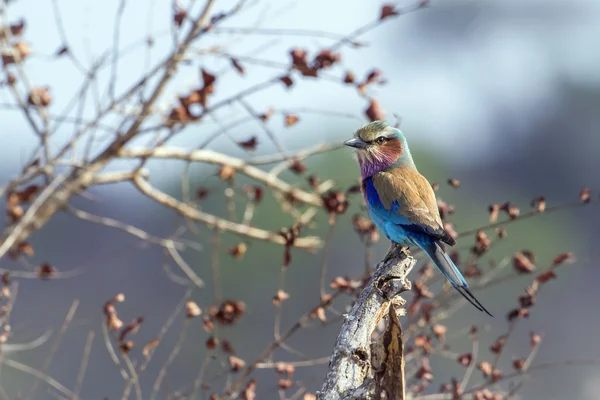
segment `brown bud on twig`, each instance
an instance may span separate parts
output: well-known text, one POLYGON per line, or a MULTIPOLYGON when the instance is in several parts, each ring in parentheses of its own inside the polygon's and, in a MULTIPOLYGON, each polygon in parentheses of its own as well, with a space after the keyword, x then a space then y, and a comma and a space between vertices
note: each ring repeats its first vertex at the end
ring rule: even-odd
POLYGON ((280 389, 286 389, 291 388, 294 384, 292 380, 288 379, 280 379, 278 384, 280 389))
POLYGON ((416 293, 416 297, 419 298, 431 298, 433 297, 433 293, 429 290, 423 281, 420 280, 415 282, 412 286, 412 290, 416 293))
POLYGON ((258 117, 261 121, 265 122, 269 120, 272 115, 273 115, 274 111, 272 108, 268 108, 263 114, 259 114, 258 117))
POLYGON ((465 269, 463 273, 465 277, 476 277, 481 276, 481 271, 478 267, 476 263, 472 262, 470 262, 465 269))
POLYGON ((112 331, 116 331, 122 328, 124 324, 116 315, 117 314, 110 314, 109 316, 108 314, 106 325, 107 323, 107 328, 112 331))
POLYGON ((507 319, 509 322, 520 318, 528 318, 529 316, 529 311, 525 308, 521 308, 519 309, 515 309, 511 311, 507 314, 507 319))
POLYGON ((255 150, 257 146, 258 142, 257 136, 253 136, 248 139, 244 141, 240 141, 236 143, 242 148, 246 150, 255 150))
POLYGON ((487 378, 488 377, 492 374, 492 366, 489 362, 485 361, 483 361, 479 363, 478 368, 482 373, 483 377, 487 378))
POLYGON ((524 294, 519 295, 519 302, 521 307, 524 308, 528 308, 532 307, 535 303, 535 292, 534 292, 530 290, 526 290, 526 293, 524 294))
POLYGON ((175 24, 177 27, 181 27, 183 23, 187 16, 187 13, 185 9, 178 7, 175 11, 173 16, 173 20, 175 24))
POLYGON ((28 97, 28 103, 35 106, 46 107, 51 104, 52 98, 50 95, 48 87, 38 87, 36 88, 32 88, 30 93, 28 97))
POLYGON ((314 70, 325 69, 329 68, 335 64, 341 61, 341 53, 336 53, 329 49, 322 49, 317 55, 314 59, 312 63, 312 67, 314 70))
POLYGON ((365 112, 366 116, 370 119, 371 122, 379 120, 384 120, 385 118, 385 114, 383 109, 380 103, 375 99, 371 98, 370 101, 369 105, 365 112))
POLYGON ((423 350, 426 354, 430 352, 432 348, 431 343, 431 339, 429 336, 419 335, 417 336, 416 336, 414 340, 414 344, 415 348, 419 348, 423 350))
POLYGON ((34 184, 26 187, 23 190, 15 192, 16 197, 19 203, 28 203, 34 200, 34 199, 39 192, 40 190, 40 186, 34 184))
POLYGON ((475 245, 471 249, 472 253, 479 256, 484 254, 490 249, 492 242, 484 231, 478 231, 476 235, 476 241, 475 245))
POLYGON ((256 393, 255 395, 256 387, 256 381, 257 380, 253 379, 248 382, 248 383, 244 389, 240 397, 244 400, 255 400, 256 398, 256 393))
POLYGON ((213 331, 214 330, 214 326, 213 322, 211 318, 207 316, 204 316, 203 319, 203 329, 207 332, 209 333, 213 331))
POLYGON ((443 341, 445 340, 445 335, 447 331, 447 327, 443 325, 439 324, 435 324, 432 328, 432 330, 434 334, 438 340, 443 341))
POLYGON ((233 179, 235 175, 236 171, 235 170, 232 166, 228 165, 223 165, 220 169, 218 175, 221 179, 225 181, 229 181, 233 179))
POLYGON ((328 193, 322 196, 322 198, 325 210, 329 212, 330 219, 329 221, 332 225, 336 214, 343 214, 347 209, 349 204, 346 198, 344 193, 340 191, 329 191, 328 193))
MULTIPOLYGON (((23 33, 25 26, 25 20, 22 18, 19 22, 11 24, 10 25, 9 27, 11 35, 16 36, 21 36, 23 33)), ((4 32, 0 32, 0 37, 4 38, 3 37, 4 32)))
POLYGON ((459 188, 461 182, 457 179, 453 178, 449 178, 447 182, 448 182, 449 185, 455 189, 459 188))
POLYGON ((207 339, 206 344, 206 348, 210 350, 212 350, 216 348, 219 343, 219 341, 216 337, 212 336, 211 336, 207 339))
POLYGON ((236 245, 229 250, 229 254, 234 257, 234 258, 239 260, 243 258, 243 257, 247 251, 247 246, 244 242, 240 242, 240 243, 236 245))
POLYGON ((541 274, 536 277, 536 281, 542 284, 546 283, 551 280, 557 278, 557 276, 554 271, 551 269, 541 274))
POLYGON ((295 370, 295 368, 293 364, 281 362, 277 362, 275 365, 275 369, 276 373, 280 376, 284 375, 285 376, 290 377, 294 374, 295 370))
POLYGON ((534 257, 530 252, 522 251, 524 252, 517 252, 513 257, 513 265, 516 271, 520 273, 529 273, 533 272, 536 268, 533 263, 534 257))
POLYGON ((277 306, 282 302, 288 299, 289 299, 290 295, 286 292, 282 290, 278 290, 278 291, 276 294, 273 298, 273 303, 277 306))
POLYGON ((306 171, 307 167, 303 162, 298 159, 294 159, 291 164, 290 166, 290 170, 295 173, 298 174, 302 174, 306 171))
POLYGON ((589 188, 585 187, 581 189, 579 196, 580 200, 585 203, 589 203, 591 200, 591 192, 589 188))
POLYGON ((43 263, 38 267, 37 272, 38 275, 41 279, 46 280, 51 278, 56 275, 57 270, 56 269, 56 268, 48 263, 43 263))
POLYGON ((355 76, 352 72, 348 71, 347 71, 344 76, 343 81, 344 83, 349 84, 353 84, 355 81, 355 76))
POLYGON ((187 318, 194 318, 199 316, 203 313, 202 312, 201 308, 193 301, 187 301, 185 305, 186 310, 187 318))
POLYGON ((381 20, 383 20, 387 18, 399 15, 399 13, 398 12, 393 4, 384 4, 381 10, 380 19, 381 20))
POLYGON ((293 114, 286 114, 284 120, 285 125, 286 127, 290 127, 294 125, 299 121, 299 117, 297 115, 293 114))
POLYGON ((250 184, 244 184, 242 187, 242 191, 244 191, 249 196, 250 200, 256 203, 260 203, 263 197, 263 191, 262 187, 258 186, 248 185, 250 184))
POLYGON ((234 323, 242 317, 246 310, 246 307, 244 302, 237 300, 227 300, 222 303, 218 309, 212 307, 209 309, 209 313, 219 324, 224 325, 230 325, 234 323))
POLYGON ((329 284, 330 288, 335 289, 343 289, 347 288, 351 286, 351 281, 347 278, 339 276, 338 276, 329 284))
POLYGON ((502 371, 498 369, 494 369, 492 372, 492 377, 491 381, 494 382, 496 382, 502 379, 503 375, 502 371))
POLYGON ((16 259, 23 254, 32 257, 35 253, 33 246, 30 243, 26 242, 21 242, 10 250, 8 254, 11 259, 16 259))
POLYGON ((515 205, 513 205, 509 202, 505 202, 505 203, 499 206, 500 210, 504 211, 508 214, 511 219, 515 219, 519 217, 520 212, 519 208, 515 205))
POLYGON ((208 196, 209 192, 209 190, 208 189, 204 187, 201 187, 197 189, 196 190, 195 196, 197 200, 201 200, 206 198, 208 196))
POLYGON ((237 372, 246 366, 246 365, 245 361, 237 357, 231 355, 228 357, 228 361, 231 371, 233 372, 237 372))
POLYGON ((489 213, 489 222, 491 223, 495 223, 497 220, 500 208, 500 205, 496 204, 493 204, 488 207, 489 213))
POLYGON ((542 339, 540 335, 535 333, 536 332, 530 332, 530 339, 531 345, 532 347, 536 346, 541 343, 541 339, 542 339))
POLYGON ((471 353, 468 353, 460 355, 459 356, 457 360, 462 366, 466 367, 470 365, 472 361, 472 355, 471 353))
POLYGON ((246 74, 245 73, 245 71, 244 67, 238 62, 240 61, 235 58, 231 58, 231 62, 233 67, 242 75, 246 74))
POLYGON ((119 342, 123 342, 126 337, 128 335, 137 333, 139 330, 143 321, 143 317, 140 316, 132 321, 124 327, 119 336, 119 342))
POLYGON ((539 213, 544 212, 546 207, 546 202, 544 197, 543 196, 539 196, 539 197, 534 198, 531 203, 531 206, 536 208, 539 213))
POLYGON ((22 61, 30 55, 31 51, 28 45, 23 42, 18 41, 11 49, 2 52, 2 59, 4 66, 18 62, 16 60, 22 61))
POLYGON ((285 88, 289 88, 293 85, 293 81, 289 75, 288 75, 280 77, 280 81, 287 87, 285 88))
POLYGON ((134 342, 132 341, 128 341, 121 343, 119 347, 121 351, 125 354, 126 354, 133 349, 134 345, 134 342))
POLYGON ((307 179, 308 183, 313 190, 317 190, 320 182, 318 176, 314 175, 310 175, 307 179))
POLYGON ((518 371, 521 371, 525 365, 525 360, 522 360, 518 359, 513 361, 513 368, 518 371))
POLYGON ((143 347, 142 352, 145 358, 149 357, 152 352, 159 344, 160 343, 158 338, 154 338, 143 347))
POLYGON ((121 303, 125 301, 125 295, 123 293, 119 293, 115 295, 112 300, 115 302, 121 303))
POLYGON ((432 369, 430 365, 429 358, 425 357, 423 357, 421 361, 421 364, 419 368, 415 374, 415 377, 420 380, 424 380, 429 382, 433 380, 434 377, 432 373, 432 369))
POLYGON ((366 87, 374 83, 383 83, 384 81, 381 77, 382 74, 380 70, 376 69, 372 69, 368 74, 364 81, 357 86, 360 94, 363 96, 367 95, 366 94, 366 87))
POLYGON ((326 316, 325 309, 322 307, 318 307, 316 310, 316 317, 319 318, 324 324, 326 321, 326 316))
POLYGON ((503 335, 499 337, 495 341, 490 348, 490 352, 498 354, 503 350, 504 345, 506 341, 506 337, 507 336, 503 335))
POLYGON ((379 233, 374 223, 371 219, 366 218, 357 214, 352 217, 352 222, 354 230, 358 233, 361 239, 366 241, 368 245, 374 243, 379 240, 379 233))
POLYGON ((557 266, 562 264, 565 263, 570 263, 574 262, 574 254, 571 252, 567 252, 560 254, 553 259, 552 264, 553 266, 557 266))

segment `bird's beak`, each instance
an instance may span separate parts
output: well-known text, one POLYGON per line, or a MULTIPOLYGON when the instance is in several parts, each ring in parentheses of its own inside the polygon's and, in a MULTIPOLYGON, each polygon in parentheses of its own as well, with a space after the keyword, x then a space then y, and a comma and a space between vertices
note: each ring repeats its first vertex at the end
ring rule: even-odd
POLYGON ((361 138, 357 137, 354 137, 342 143, 345 145, 359 149, 363 149, 367 147, 369 143, 364 142, 361 138))

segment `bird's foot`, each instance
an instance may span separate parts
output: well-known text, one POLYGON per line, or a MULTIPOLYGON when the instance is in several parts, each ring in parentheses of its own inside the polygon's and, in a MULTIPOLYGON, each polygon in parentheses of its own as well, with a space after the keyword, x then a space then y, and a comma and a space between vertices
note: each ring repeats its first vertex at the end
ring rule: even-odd
POLYGON ((399 252, 403 254, 407 257, 410 257, 410 252, 408 247, 401 247, 399 251, 399 252))
POLYGON ((398 245, 394 242, 392 242, 383 260, 384 263, 386 263, 395 257, 396 250, 398 245))
POLYGON ((392 243, 386 254, 383 261, 385 263, 389 261, 394 258, 398 258, 401 254, 403 254, 408 257, 410 254, 407 247, 404 247, 394 242, 392 242, 392 243))

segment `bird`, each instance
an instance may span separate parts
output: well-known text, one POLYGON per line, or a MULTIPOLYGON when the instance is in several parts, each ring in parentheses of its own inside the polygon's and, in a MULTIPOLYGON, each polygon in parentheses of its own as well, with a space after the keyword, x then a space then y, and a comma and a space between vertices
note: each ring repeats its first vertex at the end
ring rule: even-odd
POLYGON ((389 125, 385 121, 377 120, 360 127, 344 144, 355 149, 354 155, 360 168, 361 178, 361 188, 369 214, 376 226, 392 243, 385 260, 387 260, 399 250, 406 252, 406 247, 412 245, 423 250, 453 287, 478 310, 493 316, 473 295, 466 281, 446 251, 446 245, 454 246, 457 242, 443 227, 434 191, 428 180, 416 168, 404 134, 398 129, 389 125))

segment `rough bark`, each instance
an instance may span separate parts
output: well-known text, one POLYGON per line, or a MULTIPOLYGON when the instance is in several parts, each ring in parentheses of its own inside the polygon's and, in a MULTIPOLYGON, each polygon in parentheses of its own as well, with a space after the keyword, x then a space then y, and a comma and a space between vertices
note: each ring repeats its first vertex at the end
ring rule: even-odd
MULTIPOLYGON (((328 372, 321 390, 317 395, 318 400, 380 399, 405 399, 404 388, 404 365, 402 332, 396 306, 406 303, 399 295, 403 292, 409 290, 411 286, 406 277, 417 261, 401 252, 398 257, 379 264, 374 275, 363 290, 350 313, 346 315, 345 321, 338 336, 330 362, 328 372), (385 331, 381 334, 376 342, 372 342, 372 334, 383 316, 388 316, 385 331)), ((403 316, 403 309, 398 313, 403 316)))

